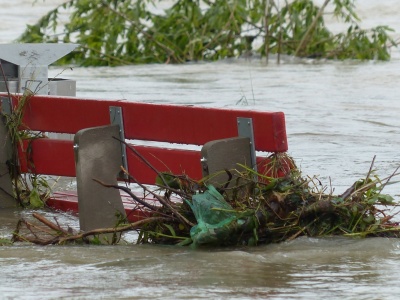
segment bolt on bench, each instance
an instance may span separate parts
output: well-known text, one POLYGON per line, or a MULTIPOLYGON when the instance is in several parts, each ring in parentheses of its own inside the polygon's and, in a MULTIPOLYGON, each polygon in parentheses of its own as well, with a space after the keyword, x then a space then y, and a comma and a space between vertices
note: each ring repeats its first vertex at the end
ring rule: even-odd
MULTIPOLYGON (((51 137, 35 139, 18 147, 20 172, 61 176, 76 177, 77 193, 69 192, 54 192, 48 202, 49 206, 60 210, 79 212, 80 228, 85 231, 97 228, 111 227, 115 225, 117 210, 123 215, 128 214, 131 221, 146 217, 135 211, 134 206, 116 189, 105 187, 94 181, 94 178, 108 184, 116 185, 122 165, 140 183, 154 185, 157 174, 124 145, 119 140, 127 141, 160 172, 170 172, 174 174, 185 174, 191 178, 198 179, 221 170, 235 168, 238 162, 256 169, 258 163, 266 159, 265 156, 256 157, 256 152, 285 152, 288 148, 284 114, 280 112, 272 112, 141 103, 118 100, 118 101, 86 99, 58 96, 36 95, 30 97, 24 112, 23 125, 33 131, 51 133, 74 134, 74 140, 60 139, 51 137), (201 150, 174 148, 175 144, 203 146, 201 150), (135 145, 135 141, 163 142, 162 146, 142 143, 135 145)), ((10 150, 6 128, 3 123, 0 132, 0 169, 3 175, 0 180, 1 206, 12 203, 9 196, 12 192, 11 182, 6 174, 10 150)), ((10 113, 22 99, 22 94, 1 94, 3 114, 10 113)))

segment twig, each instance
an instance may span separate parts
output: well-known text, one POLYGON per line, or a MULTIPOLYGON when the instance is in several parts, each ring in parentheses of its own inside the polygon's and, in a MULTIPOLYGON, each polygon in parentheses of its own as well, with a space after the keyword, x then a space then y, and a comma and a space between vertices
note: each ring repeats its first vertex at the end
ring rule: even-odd
POLYGON ((270 0, 265 0, 265 9, 264 22, 265 40, 264 39, 265 46, 265 50, 266 62, 268 65, 269 53, 269 45, 270 41, 269 36, 269 26, 268 28, 269 22, 269 12, 270 0))
POLYGON ((57 224, 55 224, 44 217, 37 213, 33 213, 32 216, 36 219, 50 228, 56 231, 59 231, 63 233, 64 234, 69 234, 68 231, 67 231, 62 228, 57 224))
MULTIPOLYGON (((136 201, 146 207, 155 212, 159 215, 163 216, 166 218, 175 219, 175 218, 162 212, 158 209, 158 207, 152 205, 143 200, 138 197, 133 193, 131 191, 129 188, 117 185, 114 185, 106 184, 97 179, 92 179, 105 187, 109 187, 122 190, 128 194, 136 201)), ((151 193, 151 191, 150 191, 143 186, 142 188, 148 192, 151 193)), ((122 168, 125 174, 126 173, 124 169, 122 168)))
POLYGON ((157 207, 154 206, 141 199, 138 197, 133 193, 132 193, 130 189, 122 186, 117 185, 113 185, 107 184, 97 179, 93 178, 94 181, 100 184, 105 187, 111 187, 113 188, 122 190, 131 196, 134 200, 153 211, 157 211, 158 210, 157 207))
POLYGON ((373 159, 370 166, 369 170, 366 177, 366 180, 367 182, 372 172, 376 157, 376 155, 374 155, 373 159))
MULTIPOLYGON (((121 143, 123 144, 137 156, 151 169, 161 178, 163 182, 166 187, 170 187, 169 186, 162 173, 160 172, 145 158, 133 147, 124 141, 118 138, 113 136, 113 138, 117 140, 121 143)), ((128 173, 127 175, 129 175, 128 173)))
POLYGON ((400 169, 400 166, 398 166, 392 174, 388 177, 383 180, 387 181, 383 184, 382 183, 381 191, 380 189, 379 194, 389 182, 393 177, 399 174, 399 173, 396 172, 400 169))
POLYGON ((3 66, 0 60, 0 67, 3 78, 5 85, 8 96, 12 95, 10 93, 10 92, 8 84, 7 78, 5 74, 5 72, 3 68, 3 66))
MULTIPOLYGON (((127 174, 129 178, 146 190, 150 192, 158 201, 167 207, 172 211, 172 213, 176 215, 178 219, 184 223, 182 224, 188 225, 192 227, 196 224, 194 224, 188 220, 174 208, 172 207, 170 203, 155 193, 147 189, 132 176, 122 167, 121 168, 125 174, 127 174)), ((122 140, 116 137, 112 137, 115 139, 124 144, 130 150, 136 155, 148 166, 161 178, 166 187, 170 187, 169 186, 164 177, 162 173, 158 171, 155 167, 151 165, 151 163, 147 161, 147 159, 142 156, 136 149, 129 144, 122 140)))
POLYGON ((146 190, 150 193, 162 204, 170 209, 172 213, 176 215, 176 216, 182 223, 191 227, 195 226, 195 224, 194 224, 188 220, 174 208, 173 208, 171 204, 162 197, 158 195, 152 191, 148 189, 142 184, 136 180, 133 176, 129 174, 129 172, 122 167, 121 168, 125 174, 127 174, 129 178, 130 179, 146 190))
POLYGON ((278 9, 279 25, 278 41, 277 56, 277 63, 280 64, 281 51, 282 43, 282 12, 279 7, 278 9))
MULTIPOLYGON (((350 195, 351 198, 354 194, 368 190, 370 188, 375 185, 378 181, 379 180, 374 180, 362 186, 358 189, 353 191, 350 195)), ((379 181, 387 181, 391 179, 391 178, 395 176, 400 175, 400 173, 397 173, 397 170, 400 168, 398 167, 394 173, 393 173, 389 176, 379 181)))
POLYGON ((112 233, 119 233, 123 232, 137 229, 146 224, 153 222, 167 220, 166 218, 160 217, 151 217, 132 223, 128 224, 128 225, 115 228, 102 228, 89 231, 75 235, 60 238, 60 240, 56 243, 61 244, 68 241, 82 239, 89 236, 101 234, 112 233))
POLYGON ((89 236, 111 233, 119 233, 132 230, 135 230, 146 224, 159 221, 168 220, 168 219, 161 217, 152 217, 132 223, 124 226, 113 228, 101 228, 80 233, 71 235, 67 230, 61 228, 41 215, 34 213, 34 217, 41 222, 56 232, 57 236, 47 239, 40 238, 30 229, 33 227, 38 229, 48 234, 48 232, 37 227, 23 219, 20 219, 18 222, 17 227, 13 234, 12 241, 14 242, 19 241, 28 242, 41 245, 60 244, 70 241, 78 240, 83 239, 89 236), (19 234, 22 224, 25 224, 26 226, 35 237, 23 236, 19 234))
POLYGON ((316 26, 318 21, 322 15, 326 7, 330 1, 331 0, 325 0, 324 4, 321 7, 317 14, 312 23, 307 30, 297 48, 295 52, 295 56, 299 56, 300 52, 302 52, 306 46, 308 42, 308 41, 311 37, 314 30, 316 26))

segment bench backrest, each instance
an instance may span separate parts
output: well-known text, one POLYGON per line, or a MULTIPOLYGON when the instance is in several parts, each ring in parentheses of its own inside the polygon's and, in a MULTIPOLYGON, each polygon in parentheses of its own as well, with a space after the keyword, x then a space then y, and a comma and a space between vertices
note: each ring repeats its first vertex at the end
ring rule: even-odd
MULTIPOLYGON (((122 108, 125 139, 196 145, 202 145, 213 140, 235 137, 238 136, 237 117, 252 118, 255 147, 256 151, 275 152, 285 152, 288 148, 284 114, 280 112, 273 112, 199 107, 157 104, 140 103, 121 100, 112 101, 52 96, 36 96, 30 98, 24 113, 23 124, 31 130, 36 131, 74 134, 82 129, 110 124, 110 107, 116 106, 122 108)), ((36 173, 41 174, 64 176, 75 176, 75 166, 73 146, 73 141, 48 138, 34 140, 31 145, 31 158, 34 164, 36 173)), ((199 150, 173 149, 171 144, 165 147, 141 145, 134 147, 159 171, 170 171, 176 174, 186 173, 190 178, 199 179, 203 176, 200 163, 201 155, 199 150)), ((127 156, 129 172, 140 182, 146 184, 155 184, 155 172, 144 165, 142 161, 128 149, 127 156)), ((21 171, 26 172, 30 171, 27 165, 26 152, 27 146, 20 153, 21 171)), ((16 106, 20 97, 12 96, 12 105, 16 106)))

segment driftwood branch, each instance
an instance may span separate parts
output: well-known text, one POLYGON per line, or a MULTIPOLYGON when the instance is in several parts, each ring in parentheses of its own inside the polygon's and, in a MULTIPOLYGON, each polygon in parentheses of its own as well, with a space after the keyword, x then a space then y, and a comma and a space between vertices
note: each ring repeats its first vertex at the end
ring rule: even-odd
POLYGON ((149 209, 153 211, 157 211, 157 207, 154 206, 141 199, 138 197, 133 193, 132 193, 130 189, 123 186, 107 184, 97 179, 93 178, 94 181, 105 187, 110 188, 119 189, 124 191, 125 192, 137 202, 149 209))
POLYGON ((101 228, 84 232, 72 234, 67 230, 61 228, 58 224, 54 223, 43 216, 34 212, 33 217, 48 227, 47 230, 40 228, 24 219, 20 219, 14 232, 12 239, 13 242, 19 241, 24 242, 28 242, 40 245, 63 244, 67 242, 83 240, 88 237, 102 234, 115 233, 120 233, 139 229, 144 225, 154 222, 165 221, 169 219, 162 217, 152 217, 122 226, 113 228, 101 228), (24 224, 31 234, 32 235, 21 234, 22 225, 24 224), (51 236, 47 238, 43 237, 43 235, 51 236), (33 229, 37 230, 36 233, 33 229))
POLYGON ((113 228, 102 228, 89 231, 74 235, 61 238, 58 243, 59 244, 69 241, 77 240, 96 235, 110 233, 120 233, 138 229, 142 227, 143 225, 154 222, 162 221, 166 221, 167 219, 168 218, 158 217, 150 217, 124 226, 113 228))
POLYGON ((60 224, 56 224, 50 221, 41 215, 37 213, 33 213, 33 217, 38 220, 42 223, 50 228, 50 229, 61 232, 63 234, 69 234, 68 230, 65 230, 58 225, 60 224))

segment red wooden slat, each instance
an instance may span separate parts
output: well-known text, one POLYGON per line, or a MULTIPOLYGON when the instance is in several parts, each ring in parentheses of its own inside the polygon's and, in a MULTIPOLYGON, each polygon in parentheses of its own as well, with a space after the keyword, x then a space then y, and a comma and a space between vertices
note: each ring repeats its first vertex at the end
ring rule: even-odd
MULTIPOLYGON (((75 164, 73 146, 73 141, 46 139, 35 139, 29 146, 27 142, 19 150, 19 155, 22 172, 30 172, 50 175, 75 177, 75 164), (28 166, 27 161, 34 162, 28 166)), ((176 174, 187 174, 190 178, 199 179, 202 177, 200 162, 200 153, 197 151, 151 147, 138 145, 134 148, 153 165, 159 172, 170 171, 176 174)), ((128 165, 129 171, 140 183, 147 184, 154 184, 157 174, 140 160, 133 152, 128 150, 128 165)))
MULTIPOLYGON (((117 106, 119 101, 110 101, 90 100, 53 96, 34 96, 29 99, 29 103, 26 105, 23 122, 29 129, 38 131, 64 133, 70 133, 74 134, 81 129, 110 124, 109 106, 117 106)), ((12 99, 15 106, 18 101, 18 96, 16 96, 12 99)))
POLYGON ((66 140, 59 140, 43 138, 44 139, 36 139, 32 141, 32 143, 25 142, 22 147, 19 148, 19 158, 22 172, 27 172, 40 174, 75 177, 75 164, 73 146, 73 142, 66 140))
POLYGON ((81 129, 109 124, 109 106, 119 106, 123 108, 124 125, 126 138, 188 144, 194 144, 201 145, 209 141, 219 139, 237 136, 236 117, 249 117, 253 119, 253 124, 256 149, 261 151, 278 152, 283 152, 288 150, 284 113, 280 112, 266 112, 243 110, 234 110, 185 106, 139 103, 124 101, 117 101, 84 99, 50 96, 33 96, 25 110, 24 125, 33 130, 66 133, 75 133, 81 129))
MULTIPOLYGON (((177 149, 142 146, 135 146, 135 148, 154 168, 160 172, 170 172, 174 174, 185 174, 194 179, 202 179, 202 173, 200 161, 201 156, 199 151, 177 149)), ((128 159, 129 173, 137 179, 140 183, 155 184, 157 174, 135 154, 128 149, 127 155, 128 159)))
POLYGON ((283 152, 287 150, 286 132, 284 114, 280 112, 264 112, 196 107, 164 105, 155 105, 138 103, 134 106, 123 103, 124 124, 127 138, 162 141, 202 145, 209 141, 237 136, 237 117, 241 117, 252 118, 253 124, 256 149, 261 151, 278 152, 283 152))
MULTIPOLYGON (((27 142, 19 149, 20 157, 21 171, 42 174, 75 177, 75 166, 73 146, 73 142, 65 140, 44 139, 35 139, 29 146, 27 142), (27 161, 34 162, 28 166, 27 161)), ((200 151, 153 147, 140 145, 133 146, 154 168, 160 172, 171 172, 174 174, 185 174, 191 178, 198 180, 202 178, 202 173, 200 161, 201 156, 200 151)), ((154 184, 157 174, 132 151, 127 148, 128 166, 130 174, 143 184, 154 184)), ((262 160, 265 166, 265 157, 257 157, 259 164, 262 160)), ((259 167, 259 172, 265 172, 265 167, 259 167)), ((283 175, 283 172, 278 175, 283 175)))

